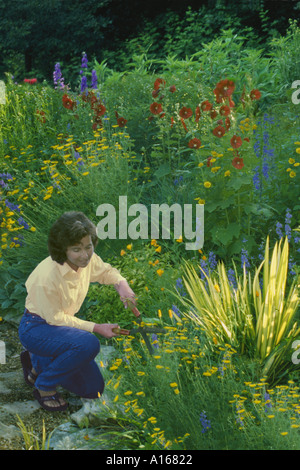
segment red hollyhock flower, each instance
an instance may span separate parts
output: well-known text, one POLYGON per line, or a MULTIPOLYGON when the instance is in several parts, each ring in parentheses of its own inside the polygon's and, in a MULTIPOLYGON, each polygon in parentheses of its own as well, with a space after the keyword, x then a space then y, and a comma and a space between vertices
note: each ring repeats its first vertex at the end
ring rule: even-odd
POLYGON ((193 113, 191 108, 183 107, 179 112, 180 117, 186 119, 187 119, 192 116, 193 113))
POLYGON ((152 91, 152 97, 154 98, 158 96, 160 91, 160 89, 156 89, 152 91))
POLYGON ((160 114, 163 110, 162 109, 162 105, 159 103, 155 102, 150 105, 150 109, 151 113, 156 115, 160 114))
POLYGON ((102 116, 104 115, 106 111, 106 107, 102 104, 101 103, 99 104, 94 108, 95 110, 96 115, 98 116, 102 116))
POLYGON ((201 142, 198 138, 194 138, 190 140, 188 144, 189 148, 196 149, 200 148, 201 144, 201 142))
POLYGON ((126 125, 127 121, 127 120, 122 117, 118 117, 117 122, 118 126, 120 127, 124 127, 126 125))
POLYGON ((37 83, 37 79, 35 78, 31 78, 33 79, 24 79, 24 82, 27 83, 31 84, 32 85, 36 83, 37 83))
POLYGON ((217 117, 218 114, 216 110, 212 109, 210 115, 211 119, 215 119, 213 118, 217 117))
POLYGON ((230 113, 230 107, 226 105, 224 105, 220 107, 219 113, 223 116, 228 116, 230 113))
POLYGON ((225 119, 225 126, 227 131, 230 129, 231 125, 230 119, 227 117, 225 119))
POLYGON ((160 78, 159 78, 155 80, 154 85, 154 90, 158 90, 161 86, 161 85, 165 86, 166 82, 166 81, 160 78))
POLYGON ((175 85, 171 85, 169 88, 169 90, 172 94, 173 93, 176 91, 176 86, 175 85))
POLYGON ((241 137, 235 135, 231 138, 230 142, 233 148, 238 148, 242 145, 242 141, 241 137))
POLYGON ((69 98, 67 94, 64 94, 62 98, 62 102, 64 107, 67 109, 73 110, 76 106, 76 102, 75 102, 69 98))
POLYGON ((201 116, 201 113, 200 108, 201 107, 197 106, 195 112, 196 117, 195 118, 195 122, 198 122, 201 116))
POLYGON ((202 111, 208 111, 212 110, 213 105, 207 100, 206 100, 202 102, 200 106, 201 106, 202 111))
POLYGON ((221 125, 217 126, 214 130, 213 128, 213 133, 215 136, 220 138, 224 136, 225 132, 225 128, 222 126, 221 125))
POLYGON ((244 167, 243 158, 239 157, 235 157, 232 161, 232 165, 236 168, 238 169, 242 169, 244 167))
POLYGON ((220 103, 225 99, 229 97, 233 94, 235 87, 235 83, 231 80, 225 79, 227 80, 221 80, 221 81, 217 83, 216 87, 213 91, 216 96, 216 100, 219 104, 220 103))
POLYGON ((257 100, 261 98, 261 94, 259 90, 255 89, 253 89, 250 93, 250 99, 253 100, 257 100))

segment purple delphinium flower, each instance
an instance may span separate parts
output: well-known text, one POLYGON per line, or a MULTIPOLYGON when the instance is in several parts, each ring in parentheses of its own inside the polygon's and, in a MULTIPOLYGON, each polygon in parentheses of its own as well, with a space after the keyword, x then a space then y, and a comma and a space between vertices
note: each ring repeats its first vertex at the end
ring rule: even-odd
POLYGON ((281 229, 282 229, 283 226, 282 225, 280 222, 277 222, 276 225, 276 232, 277 236, 281 239, 283 237, 283 233, 281 229))
POLYGON ((83 75, 83 73, 84 73, 82 69, 88 68, 88 62, 87 55, 84 51, 82 58, 81 67, 82 68, 80 72, 81 75, 83 75))
POLYGON ((265 392, 264 397, 266 403, 265 404, 265 412, 268 412, 270 408, 272 408, 271 400, 270 397, 269 393, 265 392))
POLYGON ((292 213, 291 215, 290 209, 287 208, 286 212, 285 223, 285 233, 289 242, 291 239, 291 228, 290 224, 292 217, 292 213))
POLYGON ((183 180, 183 176, 181 174, 178 179, 177 177, 174 181, 174 184, 175 186, 180 184, 183 180))
POLYGON ((213 252, 209 252, 208 259, 208 263, 211 271, 212 271, 216 268, 217 264, 216 256, 213 252))
POLYGON ((153 333, 151 337, 152 343, 152 347, 153 345, 154 349, 159 349, 158 338, 157 334, 153 333))
POLYGON ((29 228, 29 224, 22 218, 24 217, 19 217, 18 221, 19 225, 24 227, 24 229, 28 230, 29 228))
POLYGON ((178 278, 176 281, 176 288, 181 296, 185 296, 187 295, 185 291, 184 292, 184 288, 183 283, 181 278, 178 278))
MULTIPOLYGON (((250 263, 248 259, 248 252, 246 248, 242 248, 241 253, 241 267, 243 270, 244 264, 247 271, 247 268, 250 268, 250 263)), ((248 240, 243 239, 243 243, 244 243, 248 240)))
POLYGON ((205 260, 201 259, 200 261, 200 265, 202 269, 201 271, 200 269, 200 276, 202 280, 206 279, 204 273, 207 273, 205 274, 207 275, 209 274, 207 265, 205 260), (203 274, 203 270, 204 272, 203 274))
POLYGON ((0 178, 2 178, 8 180, 12 180, 13 178, 11 174, 7 173, 0 173, 0 178))
POLYGON ((180 312, 176 305, 173 304, 171 309, 178 317, 182 317, 181 316, 180 312))
POLYGON ((229 268, 227 272, 228 279, 231 285, 235 288, 237 287, 237 285, 235 273, 234 269, 230 268, 229 268))
POLYGON ((97 89, 97 77, 96 70, 93 69, 92 72, 91 87, 93 89, 97 89))
POLYGON ((81 159, 81 156, 79 152, 75 151, 74 154, 74 156, 77 161, 77 165, 79 170, 81 170, 84 165, 84 163, 81 159))
POLYGON ((19 206, 10 202, 6 199, 5 202, 6 206, 10 209, 14 211, 15 210, 19 212, 20 212, 20 210, 19 206))
POLYGON ((256 166, 256 168, 254 170, 255 173, 253 177, 253 184, 256 190, 260 191, 261 189, 261 183, 259 175, 259 166, 256 166))
POLYGON ((201 432, 203 433, 207 432, 207 430, 211 428, 211 423, 209 419, 208 419, 205 411, 202 411, 200 414, 200 421, 202 428, 201 432))
POLYGON ((85 93, 84 92, 88 87, 87 83, 87 79, 86 76, 83 75, 81 81, 81 93, 85 93))
POLYGON ((60 67, 60 63, 56 63, 55 65, 55 69, 53 73, 53 79, 55 87, 56 90, 59 86, 60 89, 64 88, 64 78, 62 77, 62 73, 60 67))

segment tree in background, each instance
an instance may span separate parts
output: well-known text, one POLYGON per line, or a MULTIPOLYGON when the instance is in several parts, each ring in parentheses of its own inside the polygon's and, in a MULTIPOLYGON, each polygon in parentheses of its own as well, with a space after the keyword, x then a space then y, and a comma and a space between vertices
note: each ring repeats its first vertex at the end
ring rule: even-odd
MULTIPOLYGON (((263 41, 272 34, 272 26, 283 35, 288 26, 288 18, 298 18, 300 3, 295 0, 242 0, 238 2, 238 9, 236 0, 207 0, 202 2, 200 8, 197 0, 181 0, 181 2, 154 0, 150 2, 139 0, 34 0, 21 1, 15 0, 8 2, 0 0, 0 78, 7 72, 14 74, 17 79, 23 79, 25 75, 51 81, 54 64, 59 62, 71 72, 68 76, 72 79, 72 72, 78 65, 78 58, 84 50, 90 59, 95 58, 99 61, 105 60, 111 53, 117 55, 124 47, 124 42, 140 37, 147 28, 149 45, 155 41, 154 51, 165 55, 166 51, 163 47, 166 36, 174 34, 178 36, 178 28, 186 28, 186 22, 193 21, 195 17, 185 15, 188 9, 202 16, 208 15, 208 32, 203 26, 198 33, 203 34, 203 40, 212 40, 222 27, 222 19, 226 12, 227 18, 238 19, 241 26, 253 28, 263 41), (171 24, 174 13, 176 13, 176 24, 171 24), (215 25, 211 22, 211 18, 215 19, 215 25)), ((116 66, 118 62, 115 58, 111 65, 116 66)))

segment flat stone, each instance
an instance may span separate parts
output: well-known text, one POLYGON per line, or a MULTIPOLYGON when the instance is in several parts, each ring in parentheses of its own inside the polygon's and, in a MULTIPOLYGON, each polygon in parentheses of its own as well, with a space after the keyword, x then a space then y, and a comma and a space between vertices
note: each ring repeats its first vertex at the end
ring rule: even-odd
MULTIPOLYGON (((50 438, 50 442, 49 446, 50 450, 89 450, 93 448, 93 445, 88 441, 92 438, 96 437, 99 433, 99 431, 95 429, 82 429, 78 428, 75 424, 69 422, 61 425, 56 428, 52 434, 50 438)), ((109 442, 106 448, 109 449, 109 442)))
POLYGON ((32 400, 28 400, 28 401, 21 402, 23 401, 18 402, 8 403, 5 404, 0 406, 0 415, 1 417, 1 413, 8 414, 28 415, 40 408, 40 406, 37 401, 32 400))
POLYGON ((7 440, 11 440, 21 435, 20 429, 17 427, 13 425, 5 425, 5 424, 0 422, 0 438, 7 440))
POLYGON ((7 386, 4 382, 0 381, 0 394, 9 394, 11 391, 11 389, 7 387, 7 386))

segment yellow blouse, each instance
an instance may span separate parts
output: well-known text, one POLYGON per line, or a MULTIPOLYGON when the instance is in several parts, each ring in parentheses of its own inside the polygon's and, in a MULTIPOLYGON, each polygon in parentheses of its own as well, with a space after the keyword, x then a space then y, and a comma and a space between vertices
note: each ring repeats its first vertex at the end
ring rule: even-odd
POLYGON ((80 268, 76 271, 71 268, 66 262, 62 265, 53 260, 50 256, 40 262, 30 275, 25 283, 27 290, 27 297, 25 302, 25 306, 29 312, 35 313, 45 319, 48 324, 59 326, 69 326, 92 332, 95 324, 94 322, 82 320, 74 316, 79 310, 87 294, 89 286, 91 282, 98 282, 99 284, 114 285, 125 279, 116 268, 105 262, 94 252, 87 267, 80 268))

